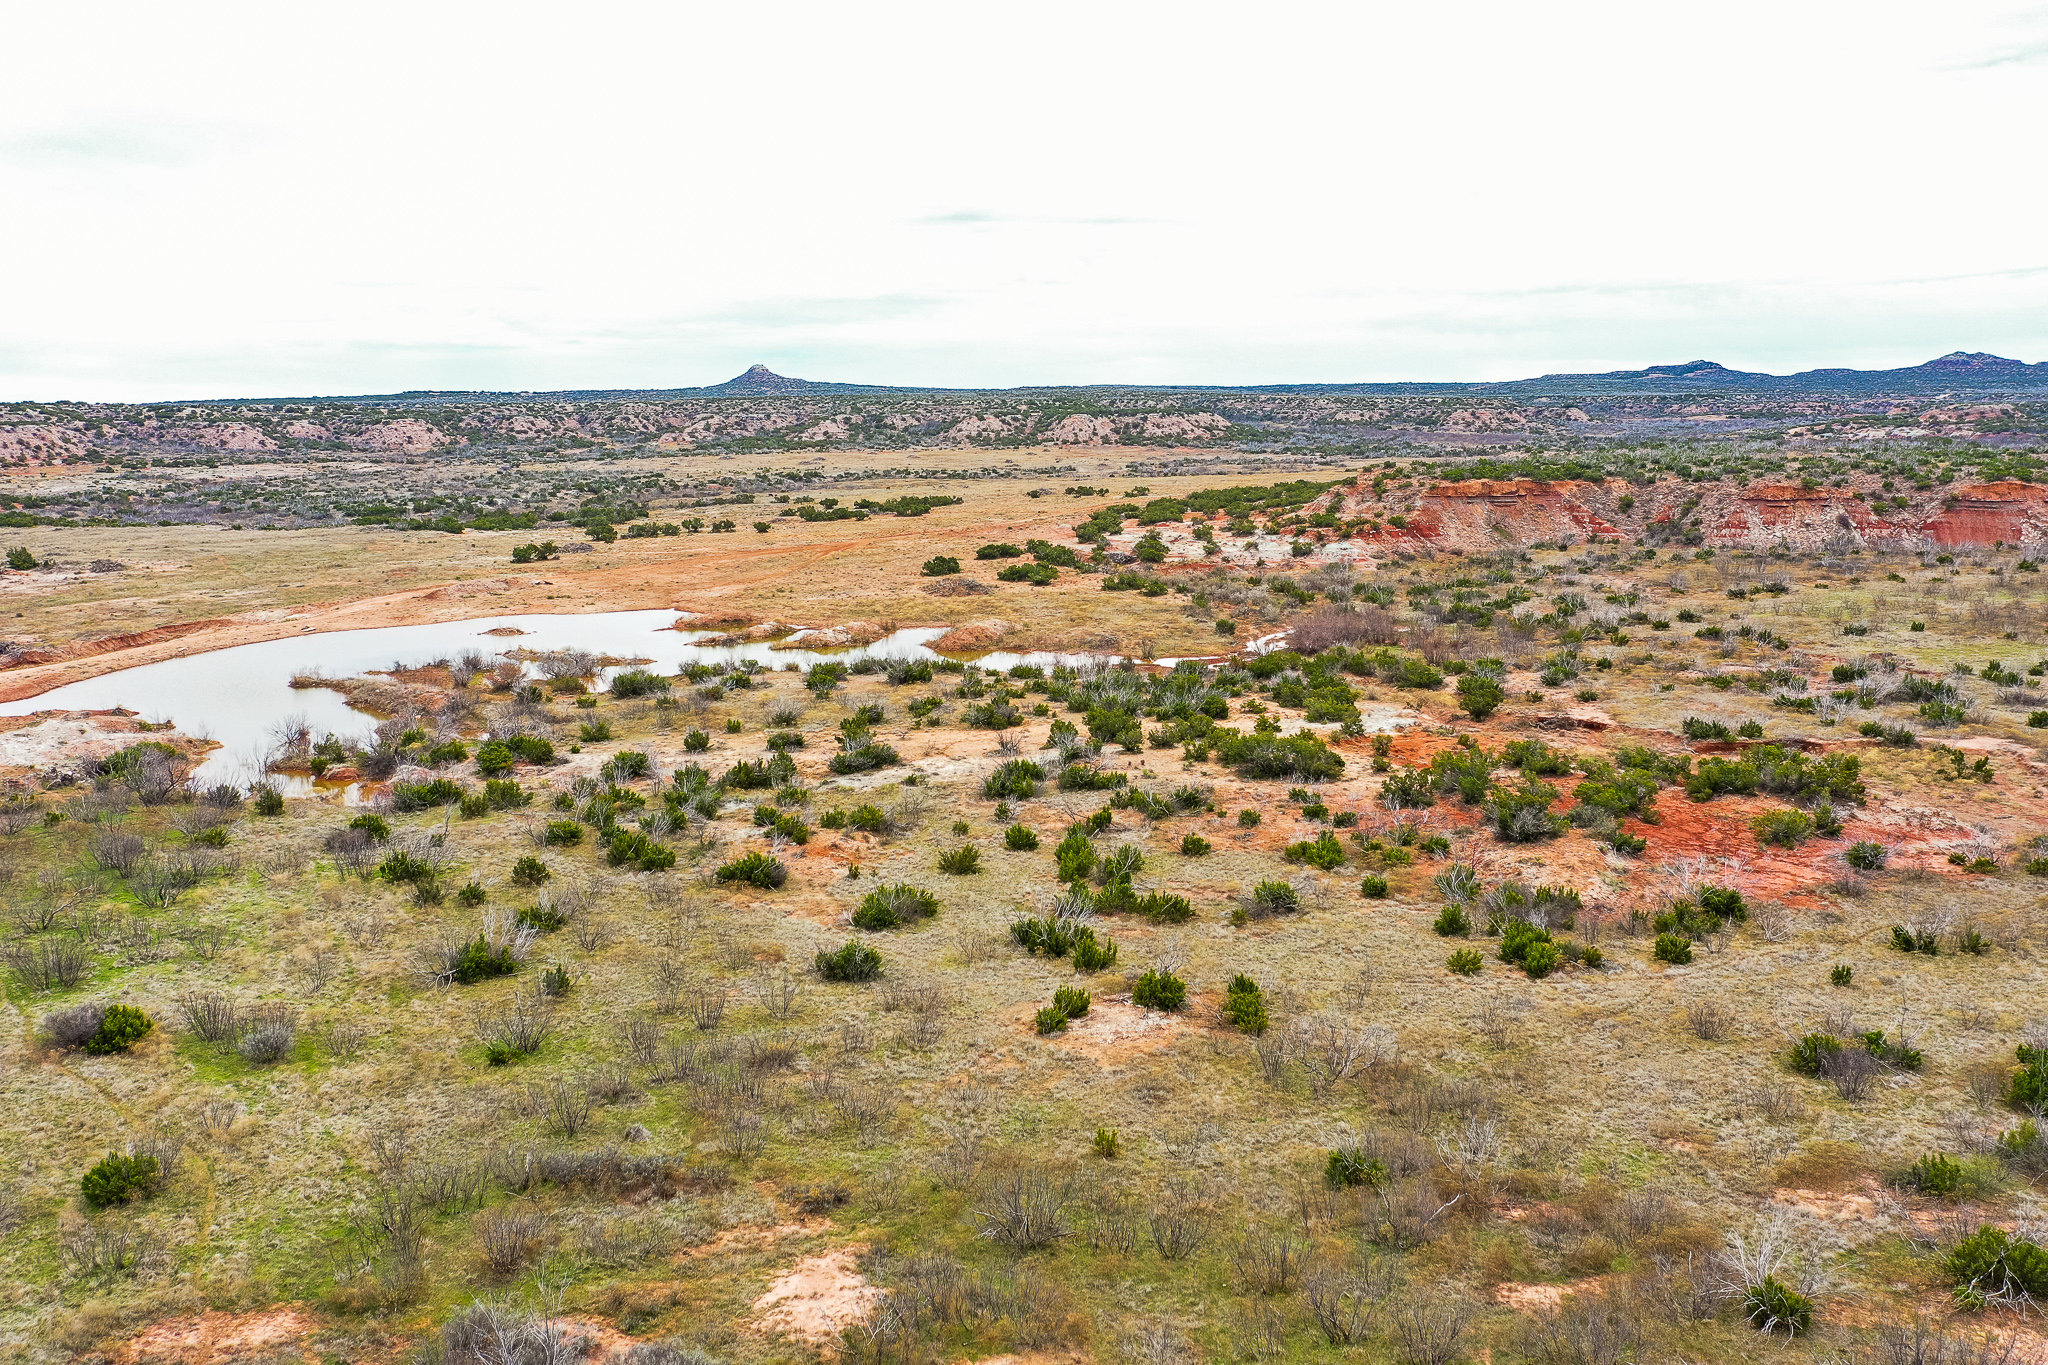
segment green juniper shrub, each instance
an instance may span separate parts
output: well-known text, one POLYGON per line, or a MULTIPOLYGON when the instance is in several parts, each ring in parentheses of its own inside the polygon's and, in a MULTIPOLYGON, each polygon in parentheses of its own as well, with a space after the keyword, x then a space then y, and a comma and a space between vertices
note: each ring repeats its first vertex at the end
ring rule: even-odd
POLYGON ((545 996, 558 998, 567 995, 571 988, 572 981, 566 969, 558 964, 552 964, 541 973, 539 980, 540 991, 545 996))
POLYGON ((1994 1303, 2011 1304, 2029 1298, 2038 1301, 2048 1298, 2048 1249, 2015 1236, 1993 1224, 1987 1224, 1959 1242, 1943 1260, 1943 1267, 1955 1284, 1954 1297, 1959 1308, 1980 1310, 1994 1303))
POLYGON ((1911 953, 1916 952, 1931 956, 1939 955, 1939 944, 1937 935, 1932 930, 1915 930, 1894 924, 1890 932, 1890 946, 1898 951, 1911 953))
POLYGON ((568 846, 578 844, 583 837, 583 826, 577 821, 551 821, 545 826, 544 837, 546 844, 553 846, 568 846))
POLYGON ((1043 1036, 1066 1031, 1070 1022, 1068 1015, 1054 1004, 1038 1009, 1034 1020, 1036 1032, 1043 1036))
POLYGON ((1289 883, 1273 880, 1265 880, 1256 884, 1251 891, 1232 912, 1231 923, 1238 928, 1255 921, 1301 913, 1302 909, 1299 893, 1289 883))
POLYGON ((1093 1138, 1093 1147, 1097 1155, 1106 1160, 1114 1159, 1119 1156, 1121 1149, 1119 1130, 1098 1127, 1093 1138))
POLYGON ((920 571, 923 577, 937 577, 960 573, 961 567, 958 558, 953 556, 935 556, 924 562, 920 571))
POLYGON ((1325 829, 1315 840, 1298 842, 1287 846, 1283 854, 1284 860, 1291 863, 1306 863, 1320 870, 1333 870, 1347 861, 1342 847, 1331 831, 1325 829))
POLYGON ((1663 933, 1658 935, 1653 948, 1653 955, 1656 960, 1676 965, 1689 964, 1692 960, 1692 940, 1675 934, 1663 933))
POLYGON ((153 1031, 153 1019, 140 1008, 116 1003, 107 1006, 98 1028, 82 1046, 87 1054, 104 1055, 125 1051, 153 1031))
POLYGON ((984 779, 982 793, 984 799, 999 800, 1005 799, 1026 800, 1038 795, 1041 783, 1045 780, 1045 773, 1040 764, 1028 759, 1013 759, 1001 764, 984 779))
POLYGON ((1008 827, 1005 832, 1005 844, 1008 849, 1015 851, 1035 851, 1039 846, 1039 839, 1036 833, 1025 825, 1018 823, 1008 827))
POLYGON ((609 742, 614 737, 610 723, 604 719, 583 723, 579 727, 579 742, 586 744, 609 742))
POLYGON ((705 752, 710 748, 711 738, 708 732, 700 728, 692 728, 685 732, 683 740, 683 748, 689 752, 705 752))
POLYGON ((1946 1197, 1954 1196, 1961 1188, 1963 1181, 1963 1170, 1961 1164, 1945 1154, 1929 1153, 1915 1160, 1900 1176, 1900 1184, 1924 1194, 1946 1197))
POLYGON ((882 972, 882 956, 879 951, 856 940, 849 940, 843 947, 833 951, 819 951, 814 957, 814 966, 823 980, 839 982, 864 982, 876 978, 882 972))
POLYGON ((514 885, 525 886, 539 886, 551 878, 552 872, 540 858, 532 855, 525 855, 515 861, 510 874, 510 879, 514 885))
POLYGON ((477 983, 487 979, 516 973, 518 965, 509 948, 494 950, 481 932, 477 938, 464 943, 454 959, 450 974, 452 980, 465 985, 477 983))
POLYGON ((252 789, 253 807, 255 815, 267 817, 281 816, 285 809, 285 800, 281 792, 268 784, 260 784, 252 789))
POLYGON ((1075 933, 1072 946, 1072 963, 1076 971, 1097 972, 1115 966, 1120 947, 1112 940, 1098 938, 1092 928, 1084 926, 1075 933))
POLYGON ((1863 871, 1876 871, 1885 868, 1890 854, 1884 845, 1871 841, 1859 841, 1849 846, 1843 853, 1844 860, 1850 867, 1863 871))
POLYGON ((624 671, 614 676, 609 684, 609 691, 614 698, 626 699, 644 696, 666 694, 671 690, 671 680, 646 670, 637 668, 624 671))
POLYGON ((1363 1150, 1357 1147, 1342 1147, 1329 1150, 1325 1170, 1325 1181, 1331 1189, 1364 1188, 1380 1189, 1388 1184, 1389 1174, 1384 1162, 1378 1158, 1368 1158, 1363 1150))
POLYGON ((1140 1007, 1169 1013, 1178 1012, 1185 1007, 1187 990, 1185 982, 1173 973, 1155 970, 1144 972, 1132 986, 1132 1002, 1140 1007))
POLYGON ((761 850, 752 850, 738 858, 720 866, 713 875, 717 882, 747 885, 762 889, 778 889, 787 881, 787 868, 780 861, 761 850))
POLYGON ((471 880, 458 890, 456 897, 457 903, 466 907, 473 907, 483 904, 487 898, 484 888, 476 880, 471 880))
POLYGON ((1468 948, 1455 951, 1449 956, 1447 963, 1448 968, 1452 973, 1464 976, 1476 975, 1483 970, 1483 958, 1479 950, 1468 948))
POLYGON ((1184 856, 1197 857, 1205 856, 1211 852, 1212 846, 1204 837, 1190 833, 1185 835, 1180 846, 1180 851, 1184 856))
POLYGON ((105 1157, 85 1173, 81 1180, 81 1193, 86 1203, 96 1209, 126 1202, 137 1195, 147 1192, 158 1178, 158 1160, 152 1155, 125 1156, 110 1150, 105 1157))
POLYGON ((1788 848, 1794 848, 1817 830, 1814 817, 1804 812, 1790 809, 1781 809, 1756 816, 1751 821, 1751 828, 1760 843, 1788 848))
POLYGON ((1237 823, 1242 828, 1253 828, 1261 823, 1262 813, 1253 809, 1245 809, 1238 812, 1237 823))
POLYGON ((1077 881, 1086 879, 1094 870, 1098 861, 1095 848, 1086 831, 1077 826, 1068 832, 1054 850, 1057 867, 1057 879, 1061 881, 1077 881))
POLYGON ((965 845, 960 848, 939 854, 937 862, 938 870, 951 875, 971 875, 981 871, 979 848, 973 845, 965 845))
POLYGON ((1090 994, 1086 989, 1072 986, 1064 986, 1056 988, 1052 1004, 1070 1019, 1077 1019, 1083 1017, 1089 1012, 1092 1002, 1090 994))
POLYGON ((1371 899, 1379 899, 1387 897, 1389 893, 1389 881, 1383 874, 1368 873, 1361 879, 1360 892, 1363 897, 1371 899))
POLYGON ((608 864, 615 867, 624 866, 642 871, 663 871, 674 867, 676 859, 673 849, 659 843, 641 831, 615 828, 607 842, 606 855, 608 864))
POLYGON ((486 780, 482 794, 489 810, 515 810, 528 806, 533 799, 533 794, 520 786, 515 780, 486 780))
POLYGON ((367 813, 351 818, 346 828, 362 830, 373 840, 380 842, 388 841, 391 831, 388 822, 378 815, 367 813))
MULTIPOLYGON (((472 792, 464 795, 458 804, 459 813, 466 819, 481 818, 489 813, 490 807, 487 798, 480 792, 472 792)), ((566 798, 566 793, 562 795, 566 798)))
POLYGON ((1472 923, 1463 906, 1458 904, 1449 904, 1443 908, 1433 922, 1433 928, 1441 937, 1469 937, 1472 931, 1472 923))
POLYGON ((1222 1013, 1225 1019, 1246 1034, 1255 1036, 1262 1035, 1270 1025, 1261 991, 1251 977, 1240 973, 1234 976, 1228 988, 1222 1013))
POLYGON ((1853 984, 1854 971, 1852 967, 1847 964, 1837 964, 1830 970, 1830 980, 1833 985, 1839 987, 1847 987, 1853 984))
POLYGON ((866 895, 853 913, 852 922, 857 928, 874 931, 898 928, 937 915, 940 901, 931 893, 904 883, 893 885, 880 887, 866 895))

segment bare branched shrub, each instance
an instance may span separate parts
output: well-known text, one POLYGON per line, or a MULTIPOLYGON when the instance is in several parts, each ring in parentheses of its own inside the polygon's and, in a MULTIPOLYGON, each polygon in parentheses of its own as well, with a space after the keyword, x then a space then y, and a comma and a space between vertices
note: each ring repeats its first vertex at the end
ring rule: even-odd
POLYGON ((1341 1347, 1364 1343, 1395 1286, 1394 1270, 1390 1260, 1367 1253, 1359 1261, 1347 1263, 1317 1263, 1304 1275, 1303 1290, 1312 1316, 1330 1345, 1341 1347))
POLYGON ((2026 1365, 2027 1357, 2019 1355, 2022 1339, 2011 1335, 1977 1340, 1968 1335, 1950 1336, 1934 1323, 1916 1314, 1907 1323, 1879 1325, 1873 1359, 1881 1365, 2026 1365))
POLYGON ((1399 1049, 1393 1032, 1381 1026, 1356 1026, 1338 1015, 1323 1013, 1296 1022, 1292 1029, 1294 1056, 1307 1076, 1312 1090, 1318 1095, 1326 1094, 1340 1082, 1366 1073, 1393 1059, 1399 1049))
POLYGON ((176 1002, 189 1030, 203 1041, 217 1045, 234 1042, 242 1033, 242 1014, 235 1002, 216 992, 190 991, 178 995, 176 1002))
POLYGON ((1304 1247, 1288 1230, 1254 1226, 1246 1230, 1230 1247, 1230 1257, 1236 1280, 1243 1292, 1256 1295, 1289 1293, 1301 1277, 1304 1247))
POLYGON ((73 1049, 82 1047, 98 1033, 106 1015, 107 1007, 105 1002, 87 1002, 54 1011, 44 1016, 42 1026, 44 1033, 60 1048, 73 1049))
POLYGON ((587 1087, 571 1084, 560 1077, 554 1077, 535 1097, 543 1120, 550 1132, 566 1139, 573 1139, 588 1126, 593 1108, 592 1099, 587 1087))
POLYGON ((699 1030, 708 1032, 717 1029, 723 1018, 730 996, 730 989, 721 983, 711 982, 697 982, 685 988, 682 997, 686 1012, 699 1030))
POLYGON ((122 832, 115 829, 103 828, 95 831, 89 843, 89 854, 99 866, 127 877, 142 860, 147 846, 141 836, 122 832))
POLYGON ((1519 1040, 1527 1007, 1519 1002, 1511 1002, 1497 996, 1489 996, 1483 1002, 1472 1026, 1495 1049, 1504 1050, 1519 1040))
POLYGON ((1523 1331, 1523 1344, 1530 1357, 1547 1365, 1625 1365, 1639 1359, 1645 1341, 1641 1307, 1607 1293, 1569 1295, 1559 1306, 1540 1313, 1523 1331))
POLYGON ((642 1065, 652 1065, 657 1057, 661 1037, 658 1025, 651 1019, 635 1015, 627 1018, 618 1025, 617 1036, 621 1046, 632 1060, 642 1065))
POLYGON ((997 1174, 986 1183, 974 1212, 981 1225, 980 1235, 1017 1250, 1032 1250, 1055 1244, 1073 1233, 1065 1213, 1077 1194, 1073 1175, 1032 1166, 997 1174))
POLYGON ((9 945, 4 952, 5 961, 25 988, 37 992, 71 988, 81 982, 92 968, 93 956, 88 947, 76 938, 57 938, 9 945))
POLYGON ((546 1232, 546 1220, 541 1212, 530 1207, 511 1206, 484 1211, 475 1221, 479 1253, 488 1271, 502 1278, 519 1270, 539 1246, 546 1232))
POLYGON ((1359 644, 1386 645, 1395 643, 1401 633, 1393 614, 1376 605, 1353 606, 1332 604, 1315 609, 1296 619, 1292 628, 1291 647, 1307 654, 1340 644, 1347 645, 1359 644))
POLYGON ((756 994, 763 1008, 773 1020, 786 1021, 795 1014, 805 990, 803 978, 785 966, 764 973, 757 982, 756 994))
POLYGON ((1213 1198, 1205 1187, 1186 1180, 1168 1180, 1152 1200, 1146 1224, 1152 1241, 1161 1258, 1172 1262, 1185 1259, 1206 1243, 1212 1230, 1215 1215, 1213 1198))
POLYGON ((1716 1042, 1725 1041, 1732 1035, 1735 1021, 1732 1008, 1718 1000, 1697 1000, 1687 1005, 1687 1025, 1696 1037, 1703 1041, 1716 1042))
POLYGON ((243 1012, 243 1033, 236 1043, 236 1049, 245 1060, 260 1065, 281 1061, 290 1054, 296 1044, 299 1015, 297 1009, 281 1002, 263 1002, 243 1012))
POLYGON ((1460 1357, 1459 1344, 1472 1320, 1473 1310, 1461 1301, 1433 1297, 1424 1301, 1405 1304, 1393 1314, 1397 1355, 1404 1365, 1449 1365, 1460 1357))
POLYGON ((474 1029, 475 1035, 486 1048, 506 1048, 523 1056, 537 1052, 554 1030, 552 1015, 541 1001, 522 995, 514 1000, 508 1010, 480 1015, 474 1029))

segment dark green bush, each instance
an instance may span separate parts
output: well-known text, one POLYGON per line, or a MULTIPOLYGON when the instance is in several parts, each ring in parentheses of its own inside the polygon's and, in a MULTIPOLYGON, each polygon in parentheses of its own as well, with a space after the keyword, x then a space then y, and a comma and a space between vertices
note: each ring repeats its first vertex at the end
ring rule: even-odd
POLYGON ((583 837, 583 826, 577 821, 552 821, 546 825, 544 836, 546 844, 553 846, 568 846, 578 844, 583 837))
POLYGON ((1656 960, 1677 965, 1689 964, 1692 959, 1692 940, 1676 935, 1665 933, 1658 935, 1654 945, 1653 954, 1656 960))
POLYGON ((966 845, 956 849, 941 853, 937 861, 938 871, 952 875, 972 875, 981 871, 979 849, 973 845, 966 845))
POLYGON ((1290 863, 1305 863, 1320 870, 1328 871, 1340 866, 1346 861, 1346 856, 1340 843, 1329 830, 1323 830, 1315 840, 1298 842, 1287 846, 1282 857, 1290 863))
POLYGON ((1132 1002, 1142 1008, 1165 1012, 1177 1012, 1185 1008, 1187 989, 1184 981, 1172 973, 1149 969, 1134 984, 1132 990, 1132 1002))
POLYGON ((1385 876, 1377 873, 1368 873, 1361 879, 1360 892, 1363 897, 1371 899, 1378 899, 1387 897, 1389 893, 1389 882, 1385 876))
POLYGON ((117 1003, 108 1005, 97 1032, 82 1046, 85 1052, 96 1055, 106 1055, 126 1050, 153 1030, 153 1021, 143 1009, 117 1003))
POLYGON ((1483 970, 1483 958, 1479 950, 1468 948, 1454 951, 1449 957, 1447 962, 1448 968, 1452 973, 1465 976, 1475 975, 1483 970))
POLYGON ((1089 1012, 1092 1002, 1090 994, 1085 988, 1069 986, 1061 986, 1054 991, 1053 1005, 1070 1019, 1082 1018, 1089 1012))
POLYGON ((1043 768, 1034 761, 1026 759, 1012 759, 1001 764, 985 778, 982 788, 983 799, 996 800, 1026 800, 1037 796, 1045 775, 1043 768))
POLYGON ((1790 1338, 1810 1331, 1814 1307, 1808 1298, 1767 1275, 1760 1282, 1745 1288, 1742 1301, 1743 1316, 1753 1327, 1767 1335, 1782 1331, 1790 1338))
POLYGON ((1929 1153, 1914 1161, 1901 1176, 1903 1184, 1921 1193, 1944 1197, 1952 1196, 1960 1190, 1964 1178, 1961 1164, 1945 1154, 1929 1153))
POLYGON ((1463 906, 1456 904, 1445 905, 1433 922, 1433 927, 1440 936, 1449 937, 1453 936, 1468 937, 1472 931, 1472 923, 1463 906))
POLYGON ((81 1180, 81 1192, 86 1203, 94 1208, 103 1208, 128 1201, 136 1195, 147 1192, 158 1177, 158 1160, 152 1155, 126 1156, 110 1151, 102 1160, 85 1173, 81 1180))
POLYGON ((616 698, 625 699, 651 695, 665 694, 671 690, 671 680, 646 670, 637 668, 624 671, 614 676, 609 685, 609 692, 616 698))
POLYGON ((281 816, 285 809, 285 798, 277 789, 266 784, 258 784, 252 791, 254 813, 259 816, 270 817, 281 816))
POLYGON ((934 556, 924 562, 921 568, 921 576, 932 577, 945 576, 961 572, 960 560, 953 556, 934 556))
POLYGON ((540 886, 552 877, 552 872, 541 859, 533 855, 525 855, 515 861, 511 871, 510 879, 514 885, 529 886, 540 886))
POLYGON ((779 860, 760 850, 752 850, 738 858, 720 866, 713 875, 718 883, 734 883, 753 886, 762 889, 778 889, 787 881, 788 870, 779 860))
POLYGON ((866 930, 883 930, 892 929, 937 915, 940 907, 937 898, 928 892, 904 883, 879 888, 865 895, 851 918, 854 926, 866 930))
POLYGON ((1229 984, 1222 1013, 1224 1018, 1244 1033, 1254 1036, 1263 1035, 1270 1023, 1261 992, 1253 979, 1243 974, 1237 974, 1229 984))
POLYGON ((1332 1148, 1328 1153, 1325 1171, 1325 1181, 1332 1189, 1355 1188, 1360 1187, 1378 1189, 1386 1186, 1390 1177, 1384 1162, 1377 1158, 1368 1158, 1360 1147, 1332 1148))
POLYGON ((2048 1299, 2048 1252, 2038 1245, 2015 1237, 1995 1225, 1988 1224, 1959 1242, 1942 1261, 1945 1270, 1954 1282, 1957 1305, 1967 1309, 1981 1309, 1992 1303, 2011 1304, 2030 1298, 2037 1302, 2048 1299))
POLYGON ((1843 855, 1846 863, 1853 868, 1866 871, 1882 870, 1888 862, 1889 852, 1883 845, 1872 841, 1860 841, 1850 845, 1843 855))
POLYGON ((1005 844, 1008 849, 1015 851, 1035 851, 1039 846, 1039 838, 1033 830, 1018 822, 1008 827, 1005 832, 1005 844))
POLYGON ((856 940, 850 940, 839 949, 831 952, 821 951, 815 955, 814 965, 820 976, 827 981, 846 982, 862 982, 876 979, 882 972, 882 956, 879 951, 856 940))
POLYGON ((1212 846, 1204 837, 1191 833, 1185 835, 1180 846, 1181 855, 1192 857, 1207 856, 1212 850, 1212 846))

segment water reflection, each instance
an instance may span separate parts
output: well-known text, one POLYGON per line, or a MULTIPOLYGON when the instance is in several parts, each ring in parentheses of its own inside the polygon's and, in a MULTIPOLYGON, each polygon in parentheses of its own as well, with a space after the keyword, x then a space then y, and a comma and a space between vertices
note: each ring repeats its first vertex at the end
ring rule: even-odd
MULTIPOLYGON (((698 645, 713 632, 676 632, 674 610, 606 613, 508 615, 455 622, 321 633, 209 651, 138 666, 54 689, 37 696, 0 704, 0 716, 47 710, 132 709, 151 721, 174 720, 183 732, 222 743, 196 773, 203 781, 251 780, 285 718, 303 716, 315 735, 330 732, 348 739, 368 738, 375 720, 349 707, 340 692, 322 688, 293 690, 293 676, 314 672, 337 678, 459 655, 473 649, 492 657, 511 650, 542 652, 571 648, 624 659, 647 659, 652 670, 672 675, 688 663, 720 664, 751 660, 769 668, 863 658, 939 658, 928 643, 946 632, 945 626, 901 630, 863 647, 830 651, 773 648, 770 640, 734 645, 698 645), (508 628, 518 635, 492 635, 508 628)), ((985 667, 1006 668, 1022 663, 1088 662, 1091 656, 994 652, 975 659, 985 667)))

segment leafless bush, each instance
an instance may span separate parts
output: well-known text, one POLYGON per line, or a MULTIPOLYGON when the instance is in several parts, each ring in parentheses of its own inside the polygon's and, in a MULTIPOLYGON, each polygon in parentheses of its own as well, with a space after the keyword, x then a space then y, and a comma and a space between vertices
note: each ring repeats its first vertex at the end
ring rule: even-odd
POLYGON ((1750 1093, 1749 1104, 1773 1123, 1792 1124, 1803 1122, 1809 1117, 1809 1110, 1802 1096, 1792 1087, 1765 1084, 1759 1086, 1750 1093))
POLYGON ((110 1222, 81 1222, 61 1230, 59 1240, 60 1254, 82 1277, 93 1278, 111 1275, 129 1275, 138 1278, 154 1278, 169 1262, 169 1249, 161 1235, 146 1227, 110 1222))
POLYGON ((573 1139, 588 1126, 593 1108, 592 1099, 586 1087, 572 1085, 560 1077, 554 1077, 537 1097, 544 1122, 550 1131, 566 1139, 573 1139))
POLYGON ((511 1274, 524 1265, 546 1234, 546 1220, 538 1210, 518 1206, 487 1210, 476 1219, 478 1248, 486 1268, 494 1275, 502 1277, 511 1274))
POLYGON ((151 1179, 152 1187, 161 1190, 172 1178, 180 1161, 184 1144, 182 1139, 170 1134, 157 1133, 140 1138, 129 1144, 129 1155, 153 1158, 156 1163, 155 1172, 151 1179))
POLYGON ((267 1064, 282 1060, 289 1055, 296 1043, 298 1010, 279 1002, 266 1002, 252 1007, 243 1016, 244 1031, 236 1044, 237 1050, 245 1060, 255 1064, 267 1064))
POLYGON ((698 982, 684 991, 685 1006, 693 1022, 700 1031, 714 1031, 722 1021, 730 996, 729 988, 720 983, 698 982))
POLYGON ((232 1127, 241 1114, 241 1104, 231 1100, 212 1100, 202 1107, 199 1120, 202 1130, 214 1137, 224 1136, 232 1127))
POLYGON ((1387 1259, 1367 1253, 1361 1261, 1340 1265, 1322 1263, 1308 1269, 1303 1281, 1304 1295, 1312 1315, 1330 1345, 1342 1347, 1363 1343, 1371 1332, 1374 1323, 1394 1289, 1395 1279, 1392 1265, 1387 1259))
POLYGON ((514 1001, 508 1010, 480 1015, 474 1029, 476 1037, 488 1049, 495 1047, 508 1049, 521 1055, 536 1053, 554 1031, 552 1016, 543 1003, 531 997, 521 996, 514 1001))
POLYGON ((1483 1001, 1472 1027, 1497 1050, 1504 1050, 1518 1040, 1527 1006, 1507 1001, 1497 996, 1489 996, 1483 1001))
POLYGON ((1244 1293, 1257 1295, 1290 1293, 1301 1276, 1304 1248, 1289 1231, 1255 1226, 1246 1230, 1230 1247, 1230 1257, 1236 1280, 1244 1293))
POLYGON ((352 1060, 360 1054, 367 1040, 369 1030, 358 1020, 337 1015, 330 1015, 315 1026, 314 1035, 324 1050, 336 1060, 352 1060))
POLYGON ((642 1065, 652 1065, 656 1059, 660 1042, 660 1029, 653 1020, 635 1015, 628 1017, 618 1025, 617 1035, 621 1045, 633 1061, 642 1065))
POLYGON ((764 973, 757 983, 756 992, 761 1005, 771 1018, 781 1021, 788 1021, 797 1010, 804 992, 803 978, 784 966, 776 970, 764 973))
POLYGON ((25 988, 37 992, 69 988, 77 985, 92 969, 93 955, 84 943, 74 938, 54 938, 9 945, 4 954, 7 964, 25 988))
POLYGON ((1883 1068, 1880 1062, 1855 1040, 1852 1034, 1850 1043, 1834 1051, 1821 1054, 1819 1061, 1820 1074, 1833 1085, 1844 1100, 1857 1101, 1867 1098, 1883 1068))
POLYGON ((1332 604, 1320 607, 1297 618, 1292 627, 1291 647, 1305 653, 1313 653, 1337 644, 1351 645, 1360 643, 1386 645, 1395 643, 1400 635, 1393 615, 1377 605, 1348 606, 1332 604))
POLYGON ((44 1016, 42 1026, 46 1035, 61 1048, 74 1049, 82 1047, 97 1034, 105 1018, 107 1007, 105 1002, 87 1002, 54 1011, 44 1016))
POLYGON ((1523 1331, 1523 1344, 1529 1356, 1545 1365, 1623 1365, 1638 1360, 1644 1344, 1643 1317, 1638 1306, 1606 1293, 1569 1295, 1560 1305, 1539 1314, 1523 1331))
POLYGON ((1155 1248, 1164 1260, 1175 1261, 1186 1259, 1206 1242, 1212 1230, 1214 1216, 1213 1199, 1205 1188, 1185 1180, 1169 1180, 1153 1199, 1147 1220, 1148 1231, 1155 1248))
POLYGON ((1695 1000, 1688 1005, 1686 1016, 1688 1026, 1699 1040, 1712 1042, 1726 1041, 1732 1034, 1735 1020, 1732 1008, 1718 1000, 1695 1000))
POLYGON ((1292 1028, 1294 1057, 1301 1065, 1315 1094, 1324 1095, 1341 1082, 1366 1073, 1393 1059, 1399 1049, 1392 1031, 1380 1026, 1357 1026, 1335 1014, 1323 1013, 1296 1022, 1292 1028))
POLYGON ((566 679, 578 679, 591 676, 598 667, 597 656, 587 651, 576 649, 563 649, 542 654, 535 662, 536 667, 543 677, 552 681, 566 679))
POLYGON ((223 808, 209 803, 203 803, 184 807, 172 816, 171 822, 174 828, 189 837, 195 837, 230 822, 223 808))
POLYGON ((834 1100, 834 1109, 853 1131, 856 1145, 864 1149, 874 1146, 885 1130, 892 1107, 886 1097, 874 1088, 863 1086, 845 1088, 834 1100))
POLYGON ((1880 1325, 1877 1330, 1877 1343, 1873 1358, 1883 1365, 2023 1365, 2028 1357, 2018 1355, 2022 1342, 2015 1336, 1974 1340, 1967 1336, 1950 1337, 1938 1326, 1915 1314, 1908 1323, 1880 1325))
POLYGON ((588 954, 596 953, 610 945, 614 938, 613 930, 609 921, 594 914, 585 914, 574 917, 571 922, 571 935, 578 949, 588 954))
POLYGON ((95 831, 89 843, 90 855, 99 866, 127 878, 141 861, 146 851, 145 841, 139 836, 112 829, 103 828, 95 831))
POLYGON ((443 1327, 441 1342, 442 1358, 450 1365, 574 1365, 587 1355, 591 1341, 549 1318, 524 1310, 501 1305, 476 1302, 458 1311, 443 1327))
POLYGON ((981 1223, 981 1235, 1016 1250, 1033 1250, 1054 1244, 1072 1234, 1065 1213, 1075 1196, 1075 1183, 1072 1175, 1031 1166, 999 1174, 987 1182, 974 1215, 981 1223))
POLYGON ((1406 1304, 1393 1315, 1398 1358, 1406 1365, 1449 1365, 1459 1357, 1458 1346, 1473 1316, 1471 1307, 1461 1301, 1432 1298, 1425 1301, 1406 1304))

